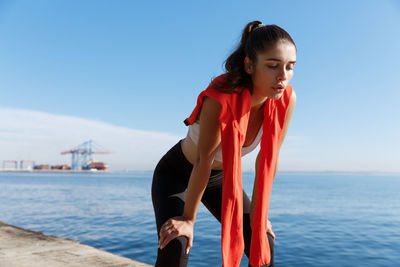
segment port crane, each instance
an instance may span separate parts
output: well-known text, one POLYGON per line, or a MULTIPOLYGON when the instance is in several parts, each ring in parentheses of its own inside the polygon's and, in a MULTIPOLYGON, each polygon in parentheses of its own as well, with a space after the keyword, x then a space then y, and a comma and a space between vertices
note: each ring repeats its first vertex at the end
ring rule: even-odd
POLYGON ((93 141, 89 140, 79 145, 75 148, 65 151, 61 152, 62 155, 68 154, 72 154, 71 167, 72 170, 89 169, 89 170, 93 167, 92 164, 94 164, 93 155, 94 154, 108 154, 111 152, 107 151, 100 151, 103 150, 100 146, 93 141))

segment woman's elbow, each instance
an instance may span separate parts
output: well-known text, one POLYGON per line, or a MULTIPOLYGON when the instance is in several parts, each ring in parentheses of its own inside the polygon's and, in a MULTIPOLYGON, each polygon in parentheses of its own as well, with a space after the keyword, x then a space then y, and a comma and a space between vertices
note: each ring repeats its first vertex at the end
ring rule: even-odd
POLYGON ((196 162, 195 160, 195 165, 200 166, 203 168, 210 168, 210 170, 214 160, 214 154, 209 154, 211 155, 200 155, 198 156, 196 162))

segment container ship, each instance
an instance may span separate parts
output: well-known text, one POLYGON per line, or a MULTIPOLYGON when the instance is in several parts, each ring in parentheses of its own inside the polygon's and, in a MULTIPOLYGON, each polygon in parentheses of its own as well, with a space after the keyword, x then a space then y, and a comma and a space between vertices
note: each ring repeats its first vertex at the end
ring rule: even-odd
POLYGON ((82 170, 102 171, 103 171, 107 170, 108 166, 108 165, 103 162, 96 161, 92 161, 82 167, 82 170))
MULTIPOLYGON (((92 162, 87 162, 87 164, 82 166, 82 170, 97 171, 105 171, 108 169, 108 165, 103 162, 97 161, 90 161, 92 162)), ((51 165, 51 166, 47 164, 42 164, 38 165, 34 165, 33 167, 33 170, 72 170, 71 166, 65 164, 51 165)))

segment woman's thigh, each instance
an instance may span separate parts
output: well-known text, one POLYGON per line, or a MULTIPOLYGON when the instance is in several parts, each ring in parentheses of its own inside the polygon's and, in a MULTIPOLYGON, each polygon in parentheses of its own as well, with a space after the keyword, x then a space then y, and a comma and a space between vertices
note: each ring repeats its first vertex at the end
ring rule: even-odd
POLYGON ((175 146, 170 149, 161 159, 154 170, 151 192, 154 211, 156 220, 157 232, 158 234, 162 225, 170 218, 177 216, 181 216, 183 213, 186 190, 192 169, 192 165, 186 160, 181 152, 179 141, 175 146))
MULTIPOLYGON (((202 202, 218 221, 221 222, 222 193, 222 177, 218 184, 216 181, 212 181, 210 186, 210 182, 205 191, 202 198, 202 202)), ((243 234, 245 246, 245 254, 249 259, 250 255, 250 250, 251 238, 252 232, 250 222, 250 211, 251 201, 245 191, 243 189, 243 234)), ((272 237, 268 233, 268 238, 270 246, 271 254, 271 263, 267 266, 272 267, 274 266, 274 255, 273 257, 274 249, 274 241, 272 237)))
MULTIPOLYGON (((180 151, 180 145, 179 143, 166 153, 157 165, 153 174, 152 189, 152 199, 157 229, 157 233, 158 239, 161 226, 169 219, 176 216, 180 216, 183 214, 185 194, 192 167, 183 160, 180 151)), ((183 267, 187 266, 189 256, 185 252, 187 244, 187 238, 183 236, 179 236, 169 242, 165 248, 157 250, 157 259, 155 265, 157 267, 183 267)))
MULTIPOLYGON (((202 198, 202 202, 205 206, 221 224, 222 193, 222 177, 218 185, 215 181, 212 186, 208 186, 205 191, 202 198)), ((243 189, 243 227, 245 246, 245 252, 247 256, 247 249, 249 252, 249 247, 251 240, 250 214, 250 208, 251 202, 245 191, 243 189)))

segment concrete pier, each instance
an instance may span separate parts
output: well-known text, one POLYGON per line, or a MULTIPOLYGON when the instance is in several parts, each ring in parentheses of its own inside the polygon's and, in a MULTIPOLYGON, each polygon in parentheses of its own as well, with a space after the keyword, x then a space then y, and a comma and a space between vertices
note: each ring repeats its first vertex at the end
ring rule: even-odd
POLYGON ((45 235, 40 232, 31 231, 0 222, 0 267, 65 267, 63 266, 86 267, 151 267, 151 265, 139 262, 98 249, 85 245, 75 241, 54 236, 45 235))

